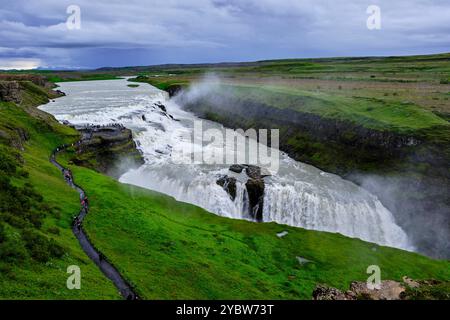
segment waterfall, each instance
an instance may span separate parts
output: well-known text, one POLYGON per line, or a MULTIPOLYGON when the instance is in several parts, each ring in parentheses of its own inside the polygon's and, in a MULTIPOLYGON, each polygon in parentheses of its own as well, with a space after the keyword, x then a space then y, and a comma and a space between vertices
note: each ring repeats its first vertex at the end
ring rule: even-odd
MULTIPOLYGON (((245 181, 238 179, 236 183, 236 196, 233 201, 230 196, 216 181, 222 175, 229 175, 228 165, 205 166, 201 164, 183 165, 172 162, 171 153, 174 146, 190 145, 182 136, 173 132, 192 132, 192 121, 199 120, 192 114, 184 111, 172 101, 168 100, 167 94, 148 85, 142 84, 137 88, 128 88, 126 80, 108 80, 110 81, 69 82, 60 84, 61 88, 68 95, 39 108, 52 114, 60 121, 66 120, 74 124, 104 124, 112 122, 119 122, 133 131, 134 139, 145 157, 145 164, 139 168, 127 172, 118 180, 167 194, 179 200, 197 205, 215 214, 232 218, 250 220, 249 209, 249 199, 245 185, 245 181), (158 105, 162 101, 168 114, 163 113, 158 105)), ((335 175, 323 172, 316 168, 296 161, 282 153, 280 167, 276 175, 265 178, 263 222, 273 221, 282 224, 314 230, 334 232, 376 243, 406 249, 412 249, 405 233, 396 223, 391 213, 380 202, 376 197, 358 186, 335 175)), ((219 129, 223 129, 220 125, 213 123, 207 124, 219 129)))
POLYGON ((266 184, 263 215, 264 221, 272 221, 313 230, 318 230, 339 233, 364 240, 390 246, 399 246, 405 249, 409 249, 408 238, 401 228, 396 225, 392 215, 374 196, 367 194, 365 198, 355 198, 351 195, 345 199, 342 194, 335 194, 331 192, 324 196, 317 193, 307 184, 297 182, 291 185, 271 184, 266 184))

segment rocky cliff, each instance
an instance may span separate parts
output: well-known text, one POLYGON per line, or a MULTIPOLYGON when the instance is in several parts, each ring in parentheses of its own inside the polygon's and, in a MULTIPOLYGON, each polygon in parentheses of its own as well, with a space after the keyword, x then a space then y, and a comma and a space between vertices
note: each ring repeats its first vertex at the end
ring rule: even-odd
POLYGON ((0 81, 29 81, 33 83, 38 86, 45 88, 54 88, 55 85, 53 83, 49 82, 45 79, 45 77, 39 75, 25 74, 0 74, 0 81))
MULTIPOLYGON (((18 105, 29 114, 42 120, 46 123, 53 123, 54 119, 53 117, 37 109, 36 106, 47 102, 51 99, 62 95, 60 91, 52 89, 53 85, 47 82, 43 77, 32 75, 18 75, 0 74, 0 102, 4 102, 18 105)), ((23 151, 23 145, 31 137, 27 129, 10 121, 6 121, 0 128, 0 139, 7 144, 23 151)))
POLYGON ((31 106, 35 107, 37 105, 48 102, 48 99, 56 98, 65 94, 59 90, 55 90, 56 85, 48 81, 44 77, 37 75, 20 75, 0 74, 0 101, 11 102, 18 104, 23 104, 26 106, 31 106))
POLYGON ((0 101, 10 102, 14 102, 15 103, 20 104, 22 100, 20 92, 20 87, 19 82, 15 81, 1 81, 0 79, 0 101))
POLYGON ((335 288, 322 285, 317 285, 313 293, 313 300, 450 300, 450 282, 446 282, 434 280, 424 280, 416 281, 405 276, 401 282, 390 280, 383 280, 377 288, 368 288, 367 283, 354 281, 350 285, 350 289, 344 292, 335 288))
MULTIPOLYGON (((261 222, 263 218, 264 195, 265 185, 264 179, 265 175, 261 172, 261 168, 257 166, 244 164, 237 164, 230 166, 229 171, 239 174, 244 173, 247 179, 245 183, 246 194, 244 200, 247 204, 248 211, 247 214, 256 221, 261 222)), ((223 175, 215 182, 219 185, 229 194, 231 199, 234 201, 236 196, 236 186, 237 180, 235 177, 227 175, 223 175)))
POLYGON ((81 134, 81 143, 76 146, 76 154, 71 160, 74 164, 84 166, 90 168, 117 178, 130 168, 137 167, 144 163, 141 153, 138 150, 136 145, 132 137, 132 131, 120 125, 113 124, 106 126, 91 126, 80 128, 76 128, 81 134))

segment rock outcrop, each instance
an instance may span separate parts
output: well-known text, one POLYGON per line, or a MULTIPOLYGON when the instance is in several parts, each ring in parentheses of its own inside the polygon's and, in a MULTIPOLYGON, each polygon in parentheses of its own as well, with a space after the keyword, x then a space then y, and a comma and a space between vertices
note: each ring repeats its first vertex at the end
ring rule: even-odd
POLYGON ((313 299, 316 300, 402 300, 402 294, 406 289, 401 283, 390 280, 386 280, 381 282, 379 289, 368 289, 366 282, 352 282, 349 291, 343 292, 335 288, 318 285, 313 292, 313 299))
POLYGON ((261 179, 265 177, 271 175, 267 172, 263 172, 263 170, 259 167, 255 165, 239 164, 234 164, 230 166, 229 170, 236 173, 240 173, 245 170, 245 172, 247 176, 253 179, 261 179))
POLYGON ((313 292, 313 300, 349 300, 346 295, 346 294, 341 291, 338 289, 321 285, 317 285, 313 292))
MULTIPOLYGON (((263 220, 264 192, 265 187, 264 178, 268 174, 263 174, 261 168, 257 166, 242 164, 235 164, 230 166, 229 170, 235 173, 240 173, 244 172, 248 178, 245 184, 247 194, 248 208, 248 214, 255 220, 259 222, 263 220)), ((234 202, 236 195, 236 185, 237 179, 224 174, 215 182, 224 188, 230 196, 230 197, 234 202)))
POLYGON ((338 289, 322 285, 317 285, 312 294, 314 300, 399 300, 422 299, 450 299, 449 282, 445 282, 434 280, 426 280, 416 281, 404 276, 403 282, 399 282, 391 280, 387 280, 381 281, 379 288, 369 289, 365 282, 352 282, 348 291, 344 292, 338 289), (432 290, 438 286, 440 290, 432 290))
POLYGON ((91 126, 80 128, 75 128, 82 134, 81 144, 77 145, 77 149, 76 156, 70 160, 75 164, 91 168, 114 177, 118 177, 130 168, 141 166, 144 162, 142 156, 137 147, 132 137, 132 131, 120 125, 115 124, 106 126, 91 126))
POLYGON ((170 85, 166 90, 169 94, 170 97, 172 97, 178 94, 183 88, 183 86, 182 85, 178 85, 174 84, 175 85, 170 85))
POLYGON ((39 75, 27 74, 0 74, 0 81, 5 81, 9 82, 16 81, 29 81, 33 83, 38 86, 46 88, 53 88, 54 84, 48 81, 47 81, 45 77, 39 75))
POLYGON ((219 185, 229 194, 232 201, 234 201, 236 197, 236 178, 227 176, 228 175, 224 175, 224 176, 219 177, 219 179, 215 182, 219 185))
POLYGON ((248 196, 249 206, 249 213, 251 217, 257 221, 262 222, 263 218, 264 192, 265 186, 263 179, 256 179, 250 178, 246 183, 246 187, 248 196))
POLYGON ((155 106, 160 109, 160 113, 165 116, 173 120, 174 120, 173 116, 167 112, 167 109, 165 105, 160 102, 156 102, 155 104, 154 102, 154 107, 155 106))
POLYGON ((0 74, 0 101, 11 102, 18 104, 22 104, 22 101, 27 101, 30 105, 30 96, 32 96, 39 99, 36 104, 40 104, 48 102, 48 98, 57 98, 66 94, 59 90, 52 90, 55 88, 55 84, 47 81, 44 77, 37 75, 18 75, 0 74))
POLYGON ((0 81, 0 101, 11 102, 13 102, 17 104, 20 104, 22 99, 21 100, 20 87, 19 82, 15 81, 0 81))

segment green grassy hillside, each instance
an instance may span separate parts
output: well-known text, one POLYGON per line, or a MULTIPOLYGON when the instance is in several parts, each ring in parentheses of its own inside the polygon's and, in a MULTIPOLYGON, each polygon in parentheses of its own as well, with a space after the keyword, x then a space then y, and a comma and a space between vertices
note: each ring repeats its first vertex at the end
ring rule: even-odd
POLYGON ((270 106, 274 108, 289 109, 303 113, 312 113, 330 119, 346 120, 359 125, 380 130, 389 130, 402 133, 413 133, 415 130, 437 126, 446 126, 450 131, 450 124, 445 120, 429 111, 422 108, 412 103, 395 101, 385 101, 380 99, 360 97, 342 97, 319 91, 308 91, 297 88, 278 86, 242 85, 222 85, 212 90, 211 95, 218 95, 228 93, 239 101, 249 101, 270 106))
POLYGON ((104 276, 83 252, 72 232, 70 226, 72 218, 79 210, 78 194, 65 184, 58 169, 49 163, 48 159, 51 152, 56 146, 76 140, 78 136, 74 130, 59 124, 48 115, 35 110, 32 106, 49 100, 44 90, 30 90, 36 88, 27 82, 24 87, 22 105, 18 106, 12 103, 0 102, 0 247, 0 299, 119 299, 120 296, 113 284, 104 276), (71 265, 77 265, 81 268, 82 284, 80 290, 68 290, 66 286, 67 267, 71 265), (26 111, 32 109, 33 115, 26 111))

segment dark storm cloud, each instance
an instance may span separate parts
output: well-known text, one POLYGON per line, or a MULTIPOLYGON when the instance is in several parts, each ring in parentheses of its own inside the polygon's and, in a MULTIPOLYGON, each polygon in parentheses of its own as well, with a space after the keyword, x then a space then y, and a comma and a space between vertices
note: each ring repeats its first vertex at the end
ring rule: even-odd
POLYGON ((12 1, 0 0, 0 68, 15 60, 30 61, 45 67, 90 67, 151 64, 171 62, 194 62, 231 61, 292 57, 412 54, 450 51, 450 29, 448 21, 450 14, 450 2, 442 0, 370 0, 366 1, 288 0, 156 0, 100 1, 86 0, 70 1, 44 0, 32 2, 23 0, 12 1), (366 27, 367 7, 373 3, 381 8, 382 18, 382 29, 369 31, 366 27), (81 7, 81 30, 68 30, 66 26, 67 8, 71 3, 81 7))

